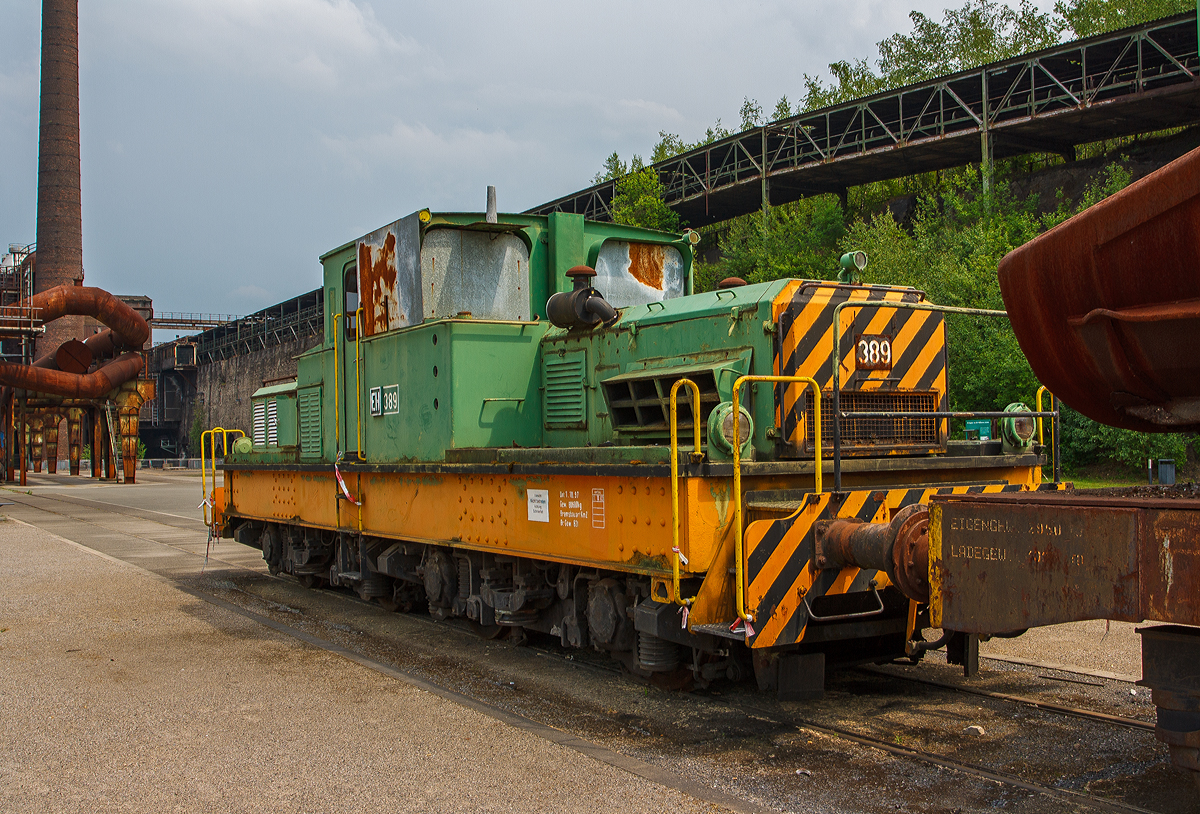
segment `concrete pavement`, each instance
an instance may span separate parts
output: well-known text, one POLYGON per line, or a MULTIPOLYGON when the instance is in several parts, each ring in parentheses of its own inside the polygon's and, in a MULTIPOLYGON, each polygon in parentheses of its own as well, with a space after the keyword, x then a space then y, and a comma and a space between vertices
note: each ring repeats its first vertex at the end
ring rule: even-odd
POLYGON ((716 807, 389 677, 189 595, 156 576, 11 519, 0 524, 0 550, 6 552, 0 582, 0 809, 8 812, 317 811, 483 812, 526 811, 713 811, 716 807))

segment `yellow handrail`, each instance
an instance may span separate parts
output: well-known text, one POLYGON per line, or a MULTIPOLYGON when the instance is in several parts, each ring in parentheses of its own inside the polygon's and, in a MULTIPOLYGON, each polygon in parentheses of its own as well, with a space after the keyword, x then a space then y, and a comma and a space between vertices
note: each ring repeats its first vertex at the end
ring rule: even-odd
POLYGON ((741 481, 740 390, 743 384, 768 382, 801 383, 813 390, 814 397, 815 477, 815 493, 819 495, 822 491, 821 389, 819 384, 812 378, 799 376, 767 376, 745 375, 735 381, 732 400, 733 426, 734 483, 735 567, 737 611, 739 618, 747 622, 754 622, 753 617, 745 611, 745 569, 743 543, 741 481))
POLYGON ((695 597, 684 600, 680 592, 680 560, 681 556, 679 536, 680 529, 678 483, 678 453, 677 394, 680 387, 686 384, 692 392, 692 412, 694 435, 694 456, 702 457, 701 442, 701 397, 698 385, 691 380, 684 378, 674 382, 670 392, 670 440, 673 526, 673 595, 675 603, 681 605, 690 605, 695 597))
POLYGON ((341 360, 338 354, 338 335, 342 328, 341 320, 345 313, 339 312, 333 317, 333 336, 334 350, 333 363, 335 378, 334 392, 335 396, 335 460, 340 453, 340 417, 338 368, 341 360))
MULTIPOLYGON (((1042 412, 1042 394, 1048 392, 1048 388, 1044 385, 1039 387, 1036 396, 1036 412, 1042 412)), ((1038 445, 1044 447, 1043 432, 1043 419, 1040 415, 1037 419, 1038 445)), ((1051 405, 1052 411, 1057 403, 1057 400, 1053 393, 1050 393, 1051 405)))
MULTIPOLYGON (((1043 393, 1047 392, 1048 388, 1044 385, 1039 387, 1036 396, 1036 412, 1042 412, 1042 399, 1043 393)), ((1044 445, 1043 436, 1043 420, 1040 415, 1037 420, 1038 441, 1040 445, 1044 445)), ((1050 393, 1052 404, 1056 401, 1054 394, 1050 393)))
MULTIPOLYGON (((209 515, 208 513, 213 495, 209 493, 207 486, 207 464, 208 458, 205 454, 204 440, 207 435, 211 440, 211 452, 214 492, 216 487, 216 467, 215 434, 219 432, 222 437, 223 454, 228 454, 228 435, 235 432, 245 437, 245 432, 239 429, 226 429, 219 426, 210 430, 203 431, 201 435, 202 485, 204 517, 205 525, 210 525, 209 515)), ((215 506, 214 511, 214 521, 215 519, 215 506)))
POLYGON ((361 374, 360 370, 361 362, 361 352, 362 318, 363 308, 359 307, 355 312, 355 325, 356 333, 355 338, 356 348, 355 352, 356 372, 356 397, 357 419, 357 458, 363 462, 366 458, 362 450, 362 443, 361 374))

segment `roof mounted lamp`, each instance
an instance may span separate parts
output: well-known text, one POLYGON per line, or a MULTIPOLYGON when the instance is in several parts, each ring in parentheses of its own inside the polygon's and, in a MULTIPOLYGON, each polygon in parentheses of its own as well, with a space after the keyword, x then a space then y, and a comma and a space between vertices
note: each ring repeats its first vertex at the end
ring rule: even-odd
POLYGON ((838 274, 837 281, 844 284, 858 284, 860 280, 860 274, 867 267, 868 261, 867 254, 859 249, 842 255, 840 259, 841 270, 838 274))
POLYGON ((567 276, 571 278, 574 284, 573 290, 566 292, 557 292, 549 298, 546 308, 547 318, 557 327, 570 329, 581 328, 592 328, 601 323, 607 327, 613 325, 619 317, 617 310, 605 300, 600 292, 591 286, 591 281, 596 275, 595 269, 581 264, 567 271, 567 276))

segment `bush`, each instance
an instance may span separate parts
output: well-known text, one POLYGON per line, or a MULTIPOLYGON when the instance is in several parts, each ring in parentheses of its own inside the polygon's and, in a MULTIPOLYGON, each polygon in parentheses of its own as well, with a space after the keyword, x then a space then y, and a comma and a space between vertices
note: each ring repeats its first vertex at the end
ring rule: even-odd
POLYGON ((1189 450, 1195 443, 1195 437, 1177 433, 1143 433, 1106 426, 1091 420, 1064 404, 1061 411, 1062 438, 1060 444, 1064 471, 1078 472, 1083 468, 1108 461, 1118 464, 1132 473, 1145 472, 1148 459, 1169 458, 1175 460, 1180 470, 1187 464, 1189 450))

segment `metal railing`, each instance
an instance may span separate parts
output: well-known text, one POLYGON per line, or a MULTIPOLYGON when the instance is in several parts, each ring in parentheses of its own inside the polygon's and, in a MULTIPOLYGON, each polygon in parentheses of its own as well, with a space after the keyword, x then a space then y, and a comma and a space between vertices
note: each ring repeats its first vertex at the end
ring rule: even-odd
MULTIPOLYGON (((746 570, 743 535, 741 483, 740 389, 746 383, 756 384, 766 382, 775 383, 801 383, 812 389, 815 395, 814 404, 816 420, 815 485, 815 494, 820 495, 823 490, 822 444, 820 414, 820 385, 812 378, 800 376, 744 375, 735 380, 732 397, 733 437, 732 441, 734 462, 733 471, 735 552, 736 605, 738 616, 747 625, 755 620, 745 609, 745 576, 746 570)), ((748 628, 747 635, 753 635, 748 628)))
POLYGON ((680 536, 678 456, 678 406, 677 399, 679 387, 687 385, 692 395, 692 420, 694 435, 694 448, 691 454, 692 462, 696 463, 703 458, 700 426, 701 396, 699 386, 692 380, 684 378, 673 383, 670 393, 670 441, 671 463, 672 513, 673 590, 673 600, 678 605, 690 605, 696 598, 683 599, 681 595, 680 582, 680 568, 681 560, 684 556, 680 548, 680 536))
POLYGON ((215 500, 216 496, 216 434, 220 432, 222 440, 222 455, 228 454, 229 448, 228 436, 235 433, 246 438, 245 432, 239 429, 227 429, 219 427, 201 432, 202 505, 205 525, 210 527, 215 522, 216 514, 215 500), (213 489, 210 493, 207 484, 207 464, 211 459, 213 482, 213 489), (210 441, 207 455, 204 442, 206 438, 210 441), (210 520, 210 508, 213 514, 210 520))
MULTIPOLYGON (((1058 399, 1050 392, 1051 406, 1051 411, 1054 416, 1051 427, 1052 439, 1051 449, 1053 458, 1054 483, 1061 482, 1060 444, 1061 428, 1060 412, 1058 399)), ((1038 413, 1042 413, 1042 404, 1043 394, 1048 392, 1047 386, 1041 385, 1037 391, 1035 408, 1038 413)), ((1038 416, 1037 421, 1038 444, 1045 449, 1043 434, 1043 419, 1038 416)))

